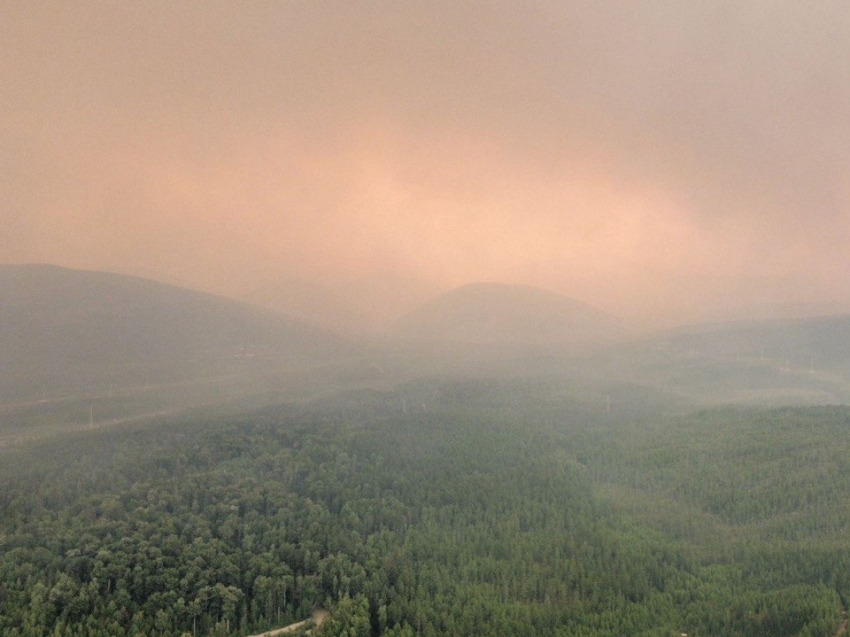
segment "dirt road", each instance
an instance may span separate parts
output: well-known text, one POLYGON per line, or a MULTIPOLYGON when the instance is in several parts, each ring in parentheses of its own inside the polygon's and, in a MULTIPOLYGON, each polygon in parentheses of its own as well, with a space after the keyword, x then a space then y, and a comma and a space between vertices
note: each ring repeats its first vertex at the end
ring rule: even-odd
POLYGON ((314 627, 319 627, 328 616, 328 612, 323 610, 318 610, 313 613, 311 619, 300 621, 281 628, 275 629, 251 636, 249 637, 273 637, 298 630, 306 626, 311 623, 314 627))
POLYGON ((848 612, 846 608, 842 608, 842 621, 834 637, 840 637, 846 633, 848 626, 848 612))

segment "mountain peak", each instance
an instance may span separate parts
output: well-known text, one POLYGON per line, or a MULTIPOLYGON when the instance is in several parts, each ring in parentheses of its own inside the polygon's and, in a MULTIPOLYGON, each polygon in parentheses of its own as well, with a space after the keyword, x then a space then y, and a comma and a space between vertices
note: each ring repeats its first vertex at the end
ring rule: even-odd
POLYGON ((474 282, 451 290, 431 300, 405 316, 396 324, 395 335, 404 340, 469 343, 477 344, 504 343, 569 346, 601 343, 616 338, 624 331, 615 317, 584 303, 554 292, 526 285, 515 285, 492 282, 474 282))

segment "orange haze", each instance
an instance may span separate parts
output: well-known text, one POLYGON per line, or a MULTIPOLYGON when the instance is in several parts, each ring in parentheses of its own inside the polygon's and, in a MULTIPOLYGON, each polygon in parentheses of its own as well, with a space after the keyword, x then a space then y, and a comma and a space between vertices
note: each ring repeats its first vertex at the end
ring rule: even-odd
MULTIPOLYGON (((388 276, 428 293, 475 280, 531 283, 555 290, 631 319, 662 324, 732 315, 744 306, 778 303, 818 303, 850 308, 850 38, 850 4, 721 0, 713 3, 613 2, 311 2, 249 3, 98 2, 4 3, 0 8, 0 228, 0 263, 38 262, 129 272, 242 298, 283 280, 341 288, 388 276)), ((405 304, 388 299, 383 307, 391 315, 405 304)))

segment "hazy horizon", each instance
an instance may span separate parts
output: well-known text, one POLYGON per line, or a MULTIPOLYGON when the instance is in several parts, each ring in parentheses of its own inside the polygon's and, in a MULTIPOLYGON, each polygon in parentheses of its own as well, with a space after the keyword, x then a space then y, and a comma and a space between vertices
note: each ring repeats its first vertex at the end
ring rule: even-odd
POLYGON ((850 5, 722 1, 704 5, 664 2, 453 3, 293 2, 258 5, 142 3, 7 3, 0 8, 2 98, 0 102, 0 263, 37 262, 134 274, 242 299, 286 281, 361 295, 376 314, 398 311, 403 287, 409 285, 408 301, 473 281, 524 283, 559 292, 630 320, 664 325, 734 315, 738 308, 809 304, 850 309, 850 261, 846 257, 850 196, 850 5))

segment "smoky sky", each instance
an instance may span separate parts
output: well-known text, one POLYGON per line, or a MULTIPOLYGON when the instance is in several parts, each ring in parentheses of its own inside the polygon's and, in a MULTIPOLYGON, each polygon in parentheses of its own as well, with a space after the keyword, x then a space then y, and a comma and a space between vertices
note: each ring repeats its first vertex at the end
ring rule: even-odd
POLYGON ((618 2, 410 2, 289 0, 282 2, 63 2, 1 3, 0 12, 0 263, 40 262, 137 273, 230 295, 244 294, 280 279, 339 283, 389 274, 444 288, 482 279, 545 286, 626 316, 691 318, 749 303, 850 301, 850 260, 845 255, 850 228, 850 8, 846 2, 618 2))

